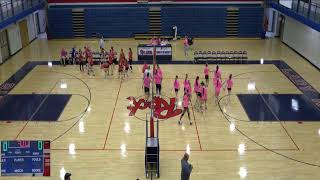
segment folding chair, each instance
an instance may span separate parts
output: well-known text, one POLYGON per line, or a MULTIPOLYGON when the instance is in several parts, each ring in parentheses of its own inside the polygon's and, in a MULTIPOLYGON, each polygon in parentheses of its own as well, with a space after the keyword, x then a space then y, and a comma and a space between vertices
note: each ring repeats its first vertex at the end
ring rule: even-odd
POLYGON ((207 59, 211 59, 212 57, 212 52, 211 51, 207 51, 207 59))
POLYGON ((217 60, 221 60, 221 52, 219 51, 217 51, 217 57, 216 55, 217 59, 216 57, 217 60))
POLYGON ((213 60, 217 60, 217 55, 216 51, 212 51, 212 53, 211 57, 213 60))

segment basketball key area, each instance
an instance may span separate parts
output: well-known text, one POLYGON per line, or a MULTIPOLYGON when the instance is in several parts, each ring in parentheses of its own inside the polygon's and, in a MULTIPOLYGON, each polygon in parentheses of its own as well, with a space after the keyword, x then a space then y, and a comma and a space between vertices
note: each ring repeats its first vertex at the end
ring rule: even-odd
MULTIPOLYGON (((181 126, 177 124, 180 114, 171 113, 170 99, 175 96, 172 87, 175 75, 178 75, 181 84, 186 73, 192 82, 198 74, 202 78, 204 65, 177 64, 159 64, 164 72, 163 87, 162 104, 164 111, 161 113, 169 118, 159 121, 160 165, 161 178, 168 179, 177 179, 180 170, 179 163, 180 156, 186 151, 190 153, 192 162, 195 167, 192 177, 196 179, 212 179, 208 176, 214 175, 218 178, 224 178, 223 172, 234 172, 234 177, 239 177, 240 170, 243 166, 248 174, 261 173, 261 166, 271 166, 267 170, 276 164, 280 167, 288 167, 292 170, 308 169, 309 174, 316 173, 313 169, 317 166, 316 155, 317 144, 310 143, 318 138, 316 126, 319 116, 319 110, 316 103, 285 73, 274 63, 220 65, 223 77, 227 77, 229 73, 233 73, 235 82, 230 101, 227 105, 225 90, 221 95, 219 105, 214 104, 213 87, 211 79, 208 90, 208 109, 202 113, 196 111, 192 106, 190 115, 195 124, 189 125, 186 115, 181 126), (299 116, 290 116, 295 112, 299 116), (303 140, 307 137, 308 141, 303 140)), ((88 76, 78 71, 78 66, 62 67, 58 65, 48 67, 47 62, 37 62, 35 66, 11 87, 5 88, 8 94, 1 99, 1 139, 32 140, 44 139, 51 140, 52 168, 52 178, 56 178, 63 169, 73 172, 73 176, 81 178, 86 172, 81 170, 86 167, 92 169, 97 177, 103 177, 108 174, 116 179, 136 177, 144 178, 144 158, 146 131, 145 127, 146 115, 150 110, 136 106, 136 113, 131 112, 133 106, 132 97, 137 101, 143 97, 144 93, 142 88, 141 65, 134 65, 134 71, 126 78, 121 80, 114 76, 105 78, 99 67, 95 67, 96 77, 88 76), (10 113, 14 107, 19 107, 19 113, 10 113)), ((179 91, 178 110, 182 96, 179 91)), ((210 69, 214 69, 216 65, 209 65, 210 69)), ((285 173, 279 170, 279 176, 285 173)))

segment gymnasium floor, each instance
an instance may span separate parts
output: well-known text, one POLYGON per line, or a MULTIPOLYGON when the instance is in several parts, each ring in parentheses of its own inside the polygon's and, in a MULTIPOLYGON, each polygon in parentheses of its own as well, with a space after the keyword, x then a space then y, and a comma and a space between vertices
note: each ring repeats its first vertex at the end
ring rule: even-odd
MULTIPOLYGON (((180 179, 180 160, 186 150, 190 153, 190 162, 195 167, 190 178, 201 180, 224 179, 252 179, 256 180, 287 179, 311 180, 320 178, 320 131, 319 84, 320 71, 278 40, 196 40, 192 50, 248 50, 249 64, 240 64, 220 65, 224 80, 231 72, 234 76, 234 86, 231 103, 226 105, 225 90, 221 93, 219 106, 213 103, 213 87, 210 79, 208 108, 203 114, 191 108, 191 118, 195 123, 190 126, 185 115, 183 125, 177 125, 179 115, 160 122, 160 167, 161 179, 170 180, 180 179), (248 83, 255 83, 256 90, 248 90, 248 83), (253 64, 261 58, 265 58, 265 64, 253 64)), ((101 71, 97 65, 95 68, 96 76, 89 76, 78 71, 78 66, 69 66, 63 67, 55 65, 49 69, 45 61, 58 60, 60 48, 82 47, 86 45, 98 48, 98 41, 58 41, 36 40, 0 67, 0 83, 2 84, 20 69, 26 69, 24 65, 30 61, 39 61, 34 66, 8 94, 14 99, 22 96, 28 100, 7 107, 2 105, 0 117, 0 140, 51 140, 51 177, 0 177, 0 179, 59 179, 63 171, 72 172, 72 179, 80 180, 91 179, 144 179, 145 116, 146 110, 138 110, 134 116, 129 116, 129 101, 127 97, 133 96, 137 99, 143 95, 141 84, 141 65, 134 65, 134 69, 125 80, 119 80, 117 75, 104 79, 101 71), (23 121, 7 120, 3 118, 6 111, 17 119, 26 119, 23 121), (48 122, 30 121, 24 116, 36 120, 47 119, 48 122), (61 84, 68 84, 66 89, 61 88, 61 84), (49 108, 55 113, 46 113, 49 108), (74 145, 74 150, 68 150, 74 145), (11 107, 18 107, 13 111, 11 107)), ((192 84, 198 74, 203 81, 203 65, 181 64, 182 65, 160 64, 164 72, 163 91, 163 98, 169 102, 168 98, 173 97, 172 85, 175 74, 182 80, 187 72, 192 84)), ((144 41, 124 40, 110 40, 105 44, 109 48, 111 44, 116 50, 132 48, 135 54, 136 46, 144 41)), ((183 54, 182 41, 173 42, 174 61, 186 60, 183 54)), ((216 65, 210 64, 210 70, 214 69, 216 65)), ((191 51, 188 58, 192 59, 191 51)))

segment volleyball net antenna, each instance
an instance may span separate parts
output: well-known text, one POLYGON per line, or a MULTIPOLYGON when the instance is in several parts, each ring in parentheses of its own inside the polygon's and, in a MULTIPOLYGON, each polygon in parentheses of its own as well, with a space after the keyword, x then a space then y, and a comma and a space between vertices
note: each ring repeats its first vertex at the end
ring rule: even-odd
POLYGON ((149 177, 153 178, 153 176, 157 177, 158 178, 160 177, 159 166, 160 166, 159 159, 160 152, 159 141, 159 122, 157 118, 158 116, 155 114, 159 113, 155 108, 156 93, 155 92, 155 73, 157 61, 156 60, 156 48, 154 45, 153 50, 152 75, 151 81, 150 106, 150 112, 146 114, 146 136, 145 157, 145 174, 147 178, 149 177))

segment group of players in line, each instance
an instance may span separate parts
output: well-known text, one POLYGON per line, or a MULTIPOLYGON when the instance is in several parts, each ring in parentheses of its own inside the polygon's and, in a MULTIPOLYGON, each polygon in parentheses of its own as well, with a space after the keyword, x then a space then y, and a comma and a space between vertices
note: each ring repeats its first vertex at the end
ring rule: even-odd
MULTIPOLYGON (((224 82, 222 82, 221 71, 217 65, 215 71, 211 71, 206 63, 203 72, 204 73, 205 81, 200 83, 200 79, 198 75, 194 81, 193 90, 191 84, 187 73, 183 82, 184 90, 184 95, 182 101, 183 111, 178 122, 180 124, 182 123, 181 120, 186 112, 187 112, 190 124, 192 126, 192 120, 191 122, 189 107, 191 103, 191 99, 192 91, 195 93, 196 99, 194 106, 197 111, 203 112, 207 107, 208 94, 207 90, 209 83, 209 76, 210 72, 213 72, 213 79, 212 77, 215 93, 215 104, 218 104, 219 96, 222 88, 227 89, 228 93, 228 104, 230 101, 230 96, 233 85, 232 74, 230 74, 228 79, 224 82)), ((112 46, 108 52, 101 46, 99 55, 100 61, 100 65, 101 69, 105 72, 105 78, 110 75, 113 75, 116 63, 118 67, 119 78, 123 78, 128 77, 128 72, 129 68, 132 72, 132 61, 133 55, 132 50, 133 49, 129 48, 128 55, 128 60, 125 56, 123 49, 122 48, 119 57, 119 63, 117 60, 117 53, 112 46)), ((65 65, 68 60, 68 64, 79 64, 80 68, 80 71, 85 71, 84 66, 86 67, 88 75, 93 74, 91 75, 95 76, 93 69, 94 62, 93 53, 89 47, 85 47, 83 52, 80 48, 77 52, 74 47, 70 53, 70 57, 68 57, 68 52, 64 49, 61 50, 61 64, 65 65)), ((142 68, 143 78, 143 86, 145 94, 145 100, 148 101, 150 96, 150 87, 153 79, 156 86, 156 95, 159 96, 161 95, 163 72, 158 63, 152 73, 149 65, 145 63, 142 68)), ((176 75, 175 79, 173 83, 173 87, 175 94, 177 103, 178 99, 178 94, 180 87, 179 77, 176 75)))
MULTIPOLYGON (((188 77, 187 73, 183 82, 184 90, 184 95, 182 101, 183 111, 177 124, 183 123, 181 121, 185 113, 187 112, 190 124, 192 126, 192 121, 190 115, 189 107, 191 103, 191 99, 192 91, 195 93, 196 99, 194 106, 197 111, 203 112, 207 107, 208 94, 207 90, 209 83, 209 73, 211 72, 207 64, 206 64, 203 71, 205 79, 205 82, 200 82, 199 76, 197 76, 194 82, 193 91, 192 88, 191 83, 188 77)), ((156 86, 156 95, 159 96, 161 95, 162 82, 163 76, 163 72, 161 68, 157 64, 153 73, 151 73, 150 66, 145 63, 142 68, 143 78, 143 84, 145 95, 145 100, 148 101, 150 96, 150 86, 152 83, 152 77, 156 86)), ((213 79, 212 77, 215 93, 215 104, 218 104, 219 96, 222 88, 227 89, 228 93, 228 104, 230 101, 230 96, 233 85, 232 73, 230 74, 228 79, 224 82, 222 82, 221 71, 217 64, 215 72, 213 70, 213 79)), ((179 76, 178 78, 177 74, 173 83, 173 88, 175 92, 176 102, 178 101, 178 95, 180 88, 179 76)))
MULTIPOLYGON (((119 55, 119 62, 117 58, 117 53, 111 45, 109 52, 107 51, 102 47, 100 47, 99 57, 99 61, 100 67, 105 73, 105 78, 110 75, 113 75, 114 73, 115 66, 118 65, 118 70, 119 78, 123 78, 127 76, 128 78, 128 72, 129 68, 132 72, 132 65, 133 53, 131 48, 129 48, 128 53, 128 59, 127 59, 123 50, 122 48, 121 51, 119 55)), ((65 66, 67 64, 79 64, 80 71, 87 71, 87 74, 95 76, 94 69, 93 71, 94 60, 94 56, 95 52, 94 52, 87 46, 85 46, 83 52, 80 48, 77 52, 73 47, 70 53, 70 56, 68 56, 68 52, 63 48, 61 51, 60 58, 61 65, 65 66)))

